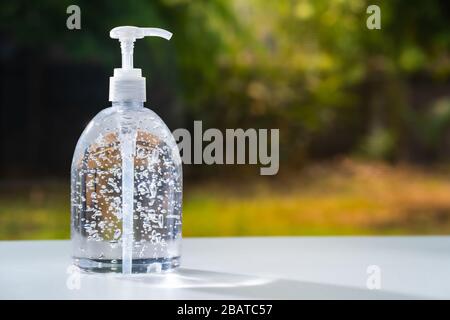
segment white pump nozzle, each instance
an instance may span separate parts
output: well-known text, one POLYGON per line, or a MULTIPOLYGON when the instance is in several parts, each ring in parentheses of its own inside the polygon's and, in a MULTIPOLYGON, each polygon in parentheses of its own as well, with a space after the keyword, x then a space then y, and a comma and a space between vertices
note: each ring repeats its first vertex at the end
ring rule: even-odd
POLYGON ((161 37, 167 40, 171 40, 172 33, 163 29, 157 28, 143 28, 131 26, 123 26, 114 28, 110 32, 110 37, 114 39, 119 39, 121 47, 122 61, 122 68, 116 68, 114 71, 114 76, 110 78, 110 101, 124 101, 128 100, 139 101, 146 101, 145 92, 145 78, 141 76, 141 69, 135 69, 133 66, 133 53, 134 43, 136 39, 141 39, 147 36, 161 37))

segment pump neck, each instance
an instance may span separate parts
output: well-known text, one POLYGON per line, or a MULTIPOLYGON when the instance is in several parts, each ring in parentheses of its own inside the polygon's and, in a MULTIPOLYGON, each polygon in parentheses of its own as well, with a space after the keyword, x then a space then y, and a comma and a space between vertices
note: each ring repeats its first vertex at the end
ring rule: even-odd
POLYGON ((135 109, 144 107, 144 103, 140 101, 137 101, 128 100, 124 101, 113 101, 112 103, 112 107, 120 109, 135 109))

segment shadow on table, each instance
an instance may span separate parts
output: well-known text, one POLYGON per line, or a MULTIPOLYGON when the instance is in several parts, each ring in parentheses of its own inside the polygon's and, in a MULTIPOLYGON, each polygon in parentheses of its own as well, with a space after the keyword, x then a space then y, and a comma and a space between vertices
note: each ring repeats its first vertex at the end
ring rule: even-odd
POLYGON ((213 294, 228 295, 233 298, 241 297, 243 298, 266 299, 417 299, 417 297, 394 293, 381 290, 376 291, 335 285, 314 283, 292 280, 271 278, 209 271, 180 268, 178 271, 169 274, 153 275, 137 275, 123 279, 129 281, 135 281, 155 287, 187 289, 213 294))

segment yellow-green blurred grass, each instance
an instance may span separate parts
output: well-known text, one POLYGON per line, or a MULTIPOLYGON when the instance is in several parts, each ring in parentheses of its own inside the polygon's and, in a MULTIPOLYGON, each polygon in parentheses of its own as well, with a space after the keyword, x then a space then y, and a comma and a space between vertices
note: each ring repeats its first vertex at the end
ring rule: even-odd
POLYGON ((354 234, 441 234, 450 233, 450 177, 442 170, 431 172, 407 166, 389 166, 377 163, 364 163, 345 160, 331 164, 314 166, 298 174, 291 174, 289 178, 281 178, 273 184, 258 184, 241 182, 235 191, 217 185, 194 191, 185 205, 185 235, 331 235, 354 234))
POLYGON ((47 183, 44 185, 38 184, 31 186, 15 186, 9 189, 3 189, 0 198, 0 239, 61 239, 69 237, 70 231, 69 186, 56 183, 47 183))
MULTIPOLYGON (((185 199, 183 209, 183 231, 185 236, 291 235, 395 234, 441 234, 450 233, 450 176, 443 170, 430 171, 404 165, 392 166, 383 164, 344 160, 331 163, 312 166, 300 172, 282 173, 278 178, 267 177, 199 183, 185 186, 185 199)), ((26 193, 2 192, 0 199, 0 239, 32 239, 69 238, 69 186, 51 185, 46 187, 34 187, 26 193)))

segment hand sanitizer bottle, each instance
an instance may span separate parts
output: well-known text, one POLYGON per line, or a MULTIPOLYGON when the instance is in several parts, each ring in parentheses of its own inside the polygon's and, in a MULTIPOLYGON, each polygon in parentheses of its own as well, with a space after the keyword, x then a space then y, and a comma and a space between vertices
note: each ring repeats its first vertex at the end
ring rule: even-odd
POLYGON ((162 37, 169 40, 173 34, 165 30, 156 28, 142 28, 126 26, 111 29, 110 37, 120 41, 122 57, 122 68, 114 69, 114 76, 110 78, 109 99, 113 104, 96 115, 83 132, 77 144, 73 158, 71 173, 71 231, 74 264, 84 270, 95 272, 120 272, 124 274, 169 271, 179 266, 180 259, 182 195, 182 168, 179 152, 175 141, 169 129, 155 113, 143 106, 146 99, 145 78, 141 76, 141 69, 133 68, 133 49, 135 40, 150 36, 162 37))

